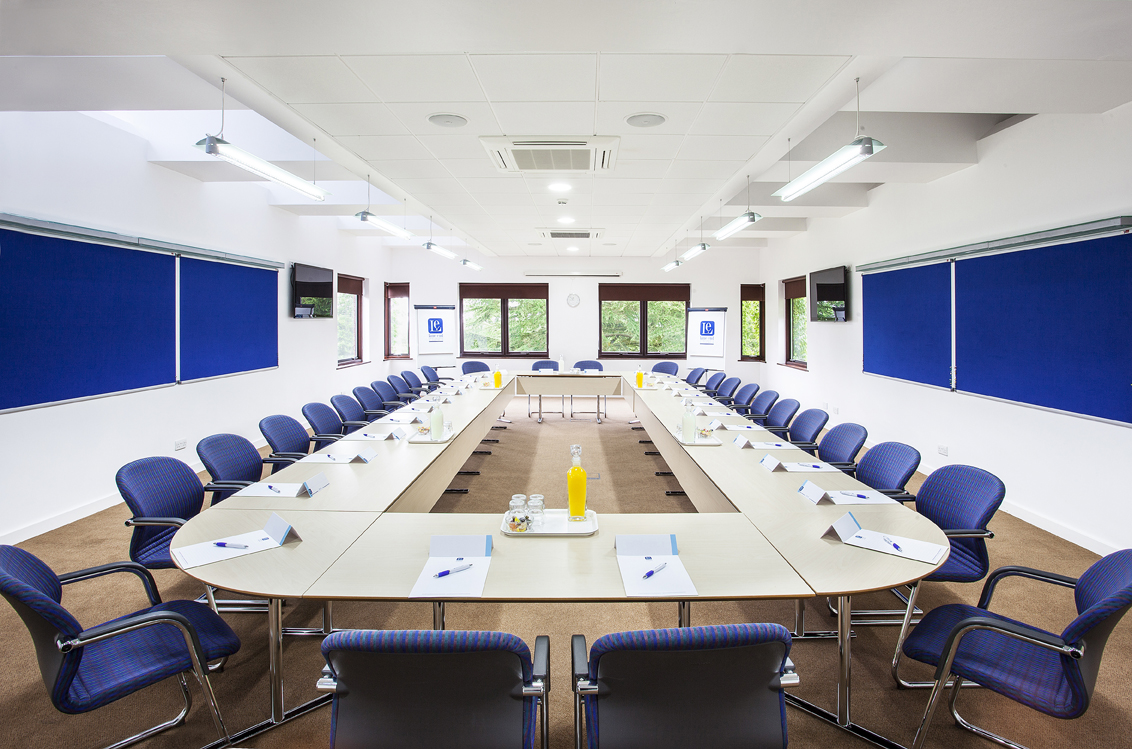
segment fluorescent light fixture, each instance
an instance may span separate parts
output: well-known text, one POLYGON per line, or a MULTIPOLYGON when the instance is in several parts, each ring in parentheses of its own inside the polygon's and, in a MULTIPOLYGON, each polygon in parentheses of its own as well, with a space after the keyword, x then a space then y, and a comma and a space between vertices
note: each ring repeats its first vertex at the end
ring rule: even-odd
POLYGON ((570 184, 564 183, 553 183, 548 186, 548 189, 554 192, 569 192, 572 188, 570 184))
POLYGON ((857 138, 850 144, 840 149, 772 194, 779 197, 785 202, 804 194, 887 147, 883 143, 866 135, 857 138))
POLYGON ((694 246, 681 255, 681 260, 685 261, 685 262, 701 254, 710 248, 710 245, 701 242, 701 243, 694 246))
POLYGON ((682 265, 684 261, 678 260, 673 260, 662 267, 661 270, 665 272, 669 272, 682 265))
POLYGON ((570 246, 565 249, 570 252, 576 252, 580 249, 576 246, 570 246))
POLYGON ((476 271, 482 271, 482 266, 468 259, 463 259, 460 261, 461 265, 468 267, 476 271))
POLYGON ((717 231, 713 236, 718 240, 724 240, 733 235, 747 226, 761 220, 762 216, 755 212, 748 210, 717 231))
POLYGON ((441 256, 451 260, 457 259, 458 255, 457 254, 430 241, 423 243, 423 247, 441 256))
POLYGON ((415 237, 412 233, 403 228, 394 225, 378 217, 367 210, 365 210, 354 215, 362 221, 386 232, 407 240, 415 237))
POLYGON ((575 218, 566 216, 564 216, 557 219, 558 223, 565 224, 571 224, 575 222, 575 218))
POLYGON ((200 147, 207 153, 259 176, 290 188, 314 200, 324 201, 329 192, 271 163, 249 153, 216 136, 207 135, 195 145, 200 147))

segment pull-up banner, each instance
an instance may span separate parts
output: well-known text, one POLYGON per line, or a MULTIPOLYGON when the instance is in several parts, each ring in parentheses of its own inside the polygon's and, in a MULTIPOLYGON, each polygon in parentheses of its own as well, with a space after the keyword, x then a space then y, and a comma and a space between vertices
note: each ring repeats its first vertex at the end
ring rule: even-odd
POLYGON ((687 356, 725 357, 725 331, 726 307, 706 308, 688 308, 688 343, 687 356))
POLYGON ((456 318, 454 305, 413 305, 417 313, 416 324, 418 339, 418 346, 417 350, 420 355, 447 354, 456 354, 456 318))

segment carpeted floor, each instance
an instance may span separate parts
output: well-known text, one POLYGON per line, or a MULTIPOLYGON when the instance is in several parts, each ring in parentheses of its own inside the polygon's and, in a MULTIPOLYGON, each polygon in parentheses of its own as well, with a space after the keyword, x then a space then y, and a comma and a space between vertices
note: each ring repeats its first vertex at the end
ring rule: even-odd
MULTIPOLYGON (((667 469, 659 457, 645 455, 647 435, 626 425, 632 416, 623 400, 609 400, 610 417, 601 425, 549 415, 541 425, 526 417, 526 401, 520 396, 508 407, 509 429, 490 432, 492 455, 473 456, 465 467, 482 475, 457 477, 451 486, 470 489, 467 495, 445 494, 434 512, 503 512, 511 493, 544 493, 549 507, 565 506, 564 474, 569 465, 569 444, 583 444, 583 463, 589 473, 591 504, 598 512, 693 512, 686 498, 664 496, 679 487, 674 478, 653 475, 667 469)), ((10 607, 0 605, 0 708, 5 734, 2 745, 27 749, 100 748, 177 713, 180 694, 173 680, 154 686, 91 714, 72 716, 57 712, 49 702, 25 627, 10 607)), ((573 746, 572 699, 568 680, 570 635, 581 632, 591 642, 601 634, 628 629, 675 626, 676 603, 572 604, 484 604, 449 605, 446 618, 449 628, 503 630, 532 642, 540 634, 550 635, 552 656, 551 745, 557 749, 573 746)), ((965 690, 959 704, 966 718, 1031 747, 1126 745, 1132 726, 1132 627, 1125 621, 1111 636, 1092 703, 1084 717, 1069 722, 1052 719, 984 690, 965 690)), ((897 632, 894 627, 859 627, 853 643, 853 719, 905 745, 911 741, 927 698, 926 690, 895 690, 888 669, 897 632)), ((213 681, 227 724, 233 732, 268 716, 264 616, 246 613, 226 617, 242 638, 243 648, 213 681)), ((124 559, 128 549, 127 509, 123 504, 20 544, 61 572, 124 559)), ((992 567, 1017 563, 1077 576, 1098 556, 1000 512, 990 525, 997 535, 990 543, 992 567)), ((1016 579, 999 586, 995 610, 1058 632, 1075 616, 1071 591, 1016 579)), ((63 602, 84 625, 92 625, 146 606, 137 578, 118 575, 68 586, 63 602)), ((792 652, 803 683, 794 693, 834 710, 837 644, 832 640, 797 641, 792 652)), ((430 628, 430 604, 339 603, 335 609, 335 625, 353 628, 430 628)), ((314 684, 321 666, 317 638, 288 638, 285 644, 286 697, 289 708, 317 695, 314 684)), ((325 707, 239 745, 264 749, 328 746, 330 711, 325 707)), ((702 603, 692 605, 692 624, 772 620, 792 627, 793 608, 787 603, 702 603)), ((792 746, 855 747, 867 744, 790 708, 788 722, 792 746)), ((194 747, 213 741, 216 735, 198 693, 187 724, 147 741, 147 747, 194 747)), ((942 710, 935 718, 930 747, 985 747, 991 744, 960 730, 942 710)), ((976 602, 978 585, 927 584, 919 600, 926 608, 953 601, 976 602)), ((156 574, 164 599, 196 597, 202 589, 185 574, 171 569, 156 574)), ((286 626, 317 625, 322 607, 310 603, 290 602, 285 611, 286 626)), ((822 600, 806 605, 810 628, 833 626, 822 600)), ((855 607, 893 607, 897 600, 887 593, 858 597, 855 607)), ((579 399, 578 408, 592 408, 593 399, 579 399)))

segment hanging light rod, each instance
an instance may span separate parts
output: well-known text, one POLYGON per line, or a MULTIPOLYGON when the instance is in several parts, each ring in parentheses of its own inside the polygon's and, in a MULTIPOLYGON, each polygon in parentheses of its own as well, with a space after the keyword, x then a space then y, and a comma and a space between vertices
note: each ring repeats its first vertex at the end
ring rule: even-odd
POLYGON ((461 265, 468 267, 476 271, 481 271, 483 267, 471 260, 465 258, 460 261, 461 265))
POLYGON ((324 201, 329 192, 267 161, 245 151, 235 146, 223 139, 225 105, 225 78, 221 78, 222 86, 222 111, 221 128, 217 135, 209 135, 195 144, 208 154, 232 164, 256 175, 290 188, 308 197, 318 201, 324 201))
POLYGON ((702 242, 690 248, 681 255, 681 260, 685 262, 701 254, 709 249, 710 245, 702 242))
POLYGON ((366 178, 367 188, 367 205, 366 209, 354 215, 362 221, 386 232, 407 240, 414 238, 414 235, 405 228, 398 227, 378 217, 370 211, 370 186, 371 186, 368 173, 366 178))
POLYGON ((662 267, 662 271, 669 272, 682 265, 683 261, 674 259, 662 267))
POLYGON ((875 138, 861 135, 860 122, 859 79, 856 78, 857 92, 857 129, 855 139, 848 145, 843 147, 772 194, 788 202, 806 193, 887 147, 875 138))
POLYGON ((426 241, 422 246, 427 249, 447 259, 454 260, 458 258, 457 254, 430 241, 426 241))
POLYGON ((747 179, 747 211, 719 229, 713 236, 716 239, 721 241, 726 239, 748 226, 762 219, 762 215, 754 212, 750 209, 750 177, 748 174, 747 179))

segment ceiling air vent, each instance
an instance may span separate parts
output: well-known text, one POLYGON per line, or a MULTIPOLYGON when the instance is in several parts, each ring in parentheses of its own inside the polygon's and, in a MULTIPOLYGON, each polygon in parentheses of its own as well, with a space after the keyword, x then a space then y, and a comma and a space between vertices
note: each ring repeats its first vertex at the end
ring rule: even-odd
POLYGON ((605 229, 577 229, 569 230, 546 228, 541 228, 537 230, 541 238, 560 239, 599 239, 603 234, 605 229))
POLYGON ((619 138, 611 136, 595 136, 582 138, 499 137, 480 137, 481 142, 499 171, 508 173, 571 172, 601 172, 613 170, 619 138))

